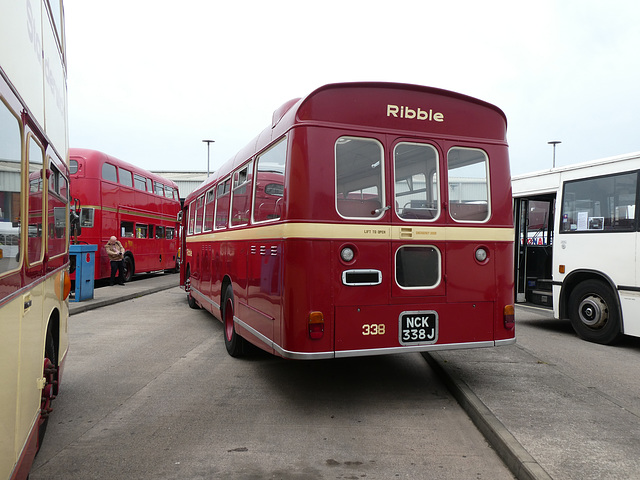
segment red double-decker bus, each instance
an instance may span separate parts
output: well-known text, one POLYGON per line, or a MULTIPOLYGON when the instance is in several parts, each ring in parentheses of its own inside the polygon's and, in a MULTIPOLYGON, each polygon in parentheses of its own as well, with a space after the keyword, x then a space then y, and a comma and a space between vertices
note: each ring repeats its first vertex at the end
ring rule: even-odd
POLYGON ((179 226, 177 219, 181 208, 177 185, 172 181, 98 151, 85 149, 70 148, 71 196, 81 204, 80 220, 81 234, 77 237, 79 242, 98 245, 96 256, 95 279, 110 277, 110 262, 104 246, 112 235, 118 237, 126 251, 124 259, 125 281, 129 281, 133 274, 178 268, 179 226))
POLYGON ((386 83, 348 83, 323 86, 302 99, 292 100, 274 112, 271 125, 186 198, 183 212, 185 237, 181 278, 191 307, 204 307, 223 322, 225 346, 232 356, 242 355, 246 341, 285 358, 311 359, 503 345, 515 342, 513 299, 513 222, 505 114, 495 106, 464 95, 428 87, 386 83))

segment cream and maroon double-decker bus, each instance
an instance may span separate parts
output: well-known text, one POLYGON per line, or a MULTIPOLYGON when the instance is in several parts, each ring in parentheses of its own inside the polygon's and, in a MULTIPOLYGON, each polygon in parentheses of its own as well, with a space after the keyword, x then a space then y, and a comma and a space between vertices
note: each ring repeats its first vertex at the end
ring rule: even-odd
POLYGON ((58 388, 68 346, 69 242, 69 186, 64 12, 61 0, 22 0, 1 2, 0 11, 0 90, 0 366, 0 478, 26 478, 41 442, 58 388))

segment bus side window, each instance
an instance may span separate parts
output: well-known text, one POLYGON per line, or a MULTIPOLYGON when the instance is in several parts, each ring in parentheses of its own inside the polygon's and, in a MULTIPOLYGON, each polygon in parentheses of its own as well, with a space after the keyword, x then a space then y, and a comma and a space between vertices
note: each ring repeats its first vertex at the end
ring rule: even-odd
POLYGON ((22 217, 20 209, 21 205, 19 188, 15 189, 14 182, 19 185, 22 171, 21 156, 21 141, 20 124, 17 117, 0 100, 0 129, 3 139, 0 143, 0 156, 3 160, 0 164, 0 276, 17 268, 20 263, 20 231, 19 222, 22 217))
POLYGON ((195 229, 195 233, 201 233, 202 231, 203 220, 204 210, 204 196, 200 196, 196 201, 196 210, 195 229))
POLYGON ((215 218, 214 227, 216 230, 226 228, 227 226, 230 203, 230 187, 231 179, 228 178, 218 185, 217 190, 215 212, 215 218))
POLYGON ((146 225, 140 224, 136 224, 136 238, 147 238, 148 230, 148 226, 146 225))
POLYGON ((86 228, 84 227, 90 228, 94 226, 94 214, 95 210, 91 207, 81 207, 80 221, 81 227, 86 228))
POLYGON ((102 176, 103 180, 105 180, 113 182, 117 182, 117 174, 116 167, 113 165, 106 163, 104 163, 102 167, 102 176))
POLYGON ((134 186, 137 190, 146 191, 146 181, 145 177, 142 176, 137 174, 134 174, 134 186))
POLYGON ((121 223, 121 237, 125 237, 132 238, 134 237, 134 231, 133 222, 129 222, 123 221, 121 223))
POLYGON ((234 184, 232 196, 231 217, 231 222, 232 226, 245 225, 249 223, 250 209, 250 198, 252 175, 252 168, 253 162, 250 162, 234 174, 234 184))
POLYGON ((68 191, 67 186, 67 180, 50 158, 50 168, 48 196, 48 231, 49 245, 48 249, 50 257, 66 252, 66 234, 68 217, 67 216, 68 191))
POLYGON ((43 243, 42 239, 43 217, 43 168, 44 152, 41 145, 31 136, 29 136, 29 148, 28 152, 29 168, 29 183, 28 220, 27 258, 30 265, 41 261, 43 257, 43 243))
POLYGON ((205 200, 205 204, 204 223, 203 231, 207 232, 213 229, 214 210, 215 202, 215 191, 213 188, 206 192, 205 200))
POLYGON ((118 170, 119 172, 119 176, 120 184, 125 185, 123 186, 133 187, 132 173, 128 170, 125 169, 121 167, 120 166, 118 170))
POLYGON ((149 239, 154 238, 154 225, 149 225, 148 230, 148 237, 149 239))
POLYGON ((166 227, 161 226, 157 226, 156 229, 155 239, 161 239, 165 238, 165 234, 164 229, 166 227))
POLYGON ((195 220, 196 203, 194 200, 189 206, 188 230, 189 235, 194 234, 195 220))
POLYGON ((175 229, 172 227, 166 227, 165 231, 167 240, 171 240, 175 238, 175 229))
POLYGON ((151 179, 147 178, 146 181, 147 188, 145 189, 149 192, 153 193, 153 184, 151 179))
POLYGON ((254 190, 253 213, 253 222, 258 222, 271 221, 280 219, 282 215, 282 204, 284 193, 284 178, 287 150, 287 146, 286 137, 281 141, 258 157, 256 163, 255 186, 254 190))

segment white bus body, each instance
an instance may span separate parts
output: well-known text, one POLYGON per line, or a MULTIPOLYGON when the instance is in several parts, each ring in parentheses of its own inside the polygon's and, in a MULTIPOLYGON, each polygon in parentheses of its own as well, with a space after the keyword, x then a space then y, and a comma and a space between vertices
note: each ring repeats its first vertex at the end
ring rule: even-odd
POLYGON ((578 335, 587 340, 605 344, 614 343, 622 334, 640 337, 640 272, 637 257, 640 253, 640 238, 636 206, 639 196, 640 152, 512 177, 516 233, 516 301, 552 306, 555 318, 569 318, 578 335))

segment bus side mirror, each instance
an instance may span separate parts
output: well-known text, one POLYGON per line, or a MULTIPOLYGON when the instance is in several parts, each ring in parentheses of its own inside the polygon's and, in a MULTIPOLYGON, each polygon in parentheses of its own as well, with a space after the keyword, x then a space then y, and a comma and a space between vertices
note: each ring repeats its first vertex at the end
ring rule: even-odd
POLYGON ((178 211, 177 218, 177 222, 181 223, 182 221, 182 211, 180 211, 179 213, 178 211))

